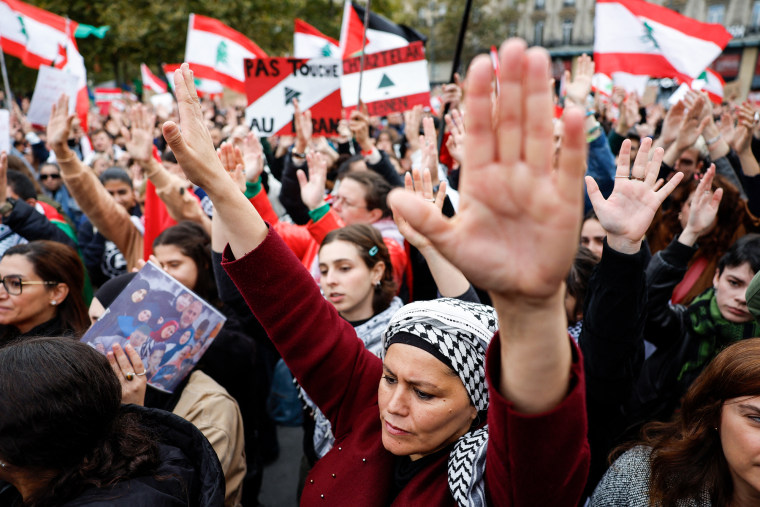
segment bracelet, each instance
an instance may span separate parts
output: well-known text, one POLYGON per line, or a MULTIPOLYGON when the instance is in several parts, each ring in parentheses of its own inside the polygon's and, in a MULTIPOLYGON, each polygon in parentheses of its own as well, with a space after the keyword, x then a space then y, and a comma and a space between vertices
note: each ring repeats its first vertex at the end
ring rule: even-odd
POLYGON ((56 162, 59 163, 67 163, 78 158, 75 152, 71 151, 71 155, 67 157, 63 158, 56 158, 56 162))
POLYGON ((292 150, 291 155, 292 157, 300 159, 304 159, 306 158, 306 154, 305 152, 301 153, 293 151, 292 150))
POLYGON ((368 157, 372 155, 374 153, 375 147, 373 147, 369 150, 363 150, 360 152, 362 157, 368 157))
POLYGON ((596 135, 599 130, 601 130, 601 125, 597 122, 592 128, 587 131, 586 141, 589 143, 596 139, 597 135, 596 135))
POLYGON ((706 145, 710 145, 715 143, 721 139, 721 135, 719 132, 718 135, 715 137, 709 140, 707 140, 705 141, 706 145))

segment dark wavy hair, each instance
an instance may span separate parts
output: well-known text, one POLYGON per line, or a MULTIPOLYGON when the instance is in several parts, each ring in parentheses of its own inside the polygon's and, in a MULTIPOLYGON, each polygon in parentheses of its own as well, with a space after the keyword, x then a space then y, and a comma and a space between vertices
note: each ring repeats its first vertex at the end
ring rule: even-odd
POLYGON ((182 254, 192 259, 197 269, 197 277, 195 287, 188 287, 206 301, 213 305, 219 306, 219 299, 215 280, 212 268, 211 245, 211 238, 201 226, 193 222, 183 221, 178 224, 164 230, 153 242, 153 249, 161 245, 172 245, 178 248, 182 254))
MULTIPOLYGON (((571 314, 574 320, 576 316, 582 312, 589 281, 595 265, 600 261, 587 247, 580 246, 574 260, 566 279, 566 289, 568 294, 575 298, 575 304, 571 314)), ((568 318, 572 317, 568 314, 568 318)), ((569 322, 573 324, 576 322, 569 322)))
MULTIPOLYGON (((712 186, 713 191, 719 188, 723 188, 723 196, 718 210, 716 227, 711 231, 699 238, 699 251, 702 256, 708 259, 716 259, 723 255, 730 245, 737 229, 742 223, 746 213, 746 207, 737 188, 729 180, 716 173, 712 186)), ((695 178, 690 178, 681 182, 669 196, 666 207, 661 208, 657 213, 647 234, 647 239, 653 254, 665 248, 682 229, 679 217, 682 207, 697 188, 699 180, 695 178)))
POLYGON ((72 332, 78 336, 88 329, 90 323, 88 315, 88 310, 83 297, 84 275, 84 268, 78 255, 74 249, 60 242, 44 240, 38 240, 18 245, 9 248, 3 256, 18 255, 24 256, 33 266, 35 273, 42 281, 53 281, 66 284, 69 289, 67 297, 57 305, 57 316, 61 320, 62 332, 72 332))
POLYGON ((354 244, 357 248, 360 257, 370 270, 381 261, 385 264, 385 269, 379 285, 375 287, 373 297, 373 314, 377 315, 388 308, 397 291, 397 285, 394 279, 393 267, 388 249, 379 231, 370 225, 362 224, 356 224, 330 231, 325 237, 319 249, 335 241, 345 241, 354 244), (374 255, 369 254, 375 246, 377 250, 374 255))
POLYGON ((642 429, 643 438, 639 443, 651 448, 650 504, 666 507, 676 507, 679 500, 694 499, 698 500, 703 492, 708 492, 712 505, 729 505, 734 491, 733 480, 722 449, 719 430, 722 410, 727 400, 745 396, 760 396, 760 337, 740 341, 726 348, 713 359, 691 386, 685 395, 680 410, 671 422, 651 422, 642 429))
POLYGON ((0 458, 10 467, 17 467, 29 472, 53 472, 52 478, 23 505, 35 507, 58 505, 75 498, 87 487, 107 487, 128 478, 154 473, 158 464, 158 449, 155 436, 142 429, 138 414, 121 412, 121 386, 106 358, 84 343, 67 338, 42 337, 8 342, 0 348, 0 429, 0 458))

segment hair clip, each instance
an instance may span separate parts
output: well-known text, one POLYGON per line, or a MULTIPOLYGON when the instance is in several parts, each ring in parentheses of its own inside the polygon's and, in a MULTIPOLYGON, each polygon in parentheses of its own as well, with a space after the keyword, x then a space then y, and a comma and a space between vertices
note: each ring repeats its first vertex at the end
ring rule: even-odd
POLYGON ((374 257, 378 252, 379 251, 377 246, 373 246, 373 247, 369 249, 368 253, 370 257, 374 257))

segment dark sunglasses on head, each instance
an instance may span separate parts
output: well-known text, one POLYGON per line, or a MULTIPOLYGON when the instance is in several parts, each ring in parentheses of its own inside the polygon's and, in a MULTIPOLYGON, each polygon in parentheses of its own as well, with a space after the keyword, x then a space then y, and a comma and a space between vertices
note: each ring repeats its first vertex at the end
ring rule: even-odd
POLYGON ((50 178, 55 179, 59 179, 61 178, 60 174, 41 174, 40 176, 40 180, 46 180, 50 178))

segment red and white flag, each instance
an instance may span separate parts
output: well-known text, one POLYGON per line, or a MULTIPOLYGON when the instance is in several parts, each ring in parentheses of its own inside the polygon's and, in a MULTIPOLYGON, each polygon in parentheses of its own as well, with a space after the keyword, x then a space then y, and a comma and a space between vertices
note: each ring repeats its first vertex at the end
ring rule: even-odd
POLYGON ((244 59, 263 58, 268 55, 251 40, 244 35, 215 19, 190 13, 185 55, 185 62, 189 63, 196 77, 213 80, 241 93, 245 93, 244 59))
MULTIPOLYGON (((370 12, 368 25, 366 29, 365 54, 368 54, 406 46, 415 41, 426 42, 426 37, 419 32, 407 26, 395 24, 384 17, 380 15, 370 12)), ((353 2, 346 0, 344 7, 340 38, 340 47, 344 59, 352 57, 361 53, 364 30, 365 8, 353 2)))
POLYGON ((692 81, 690 85, 692 89, 706 92, 713 103, 720 104, 723 102, 725 82, 719 74, 710 69, 707 69, 692 81))
POLYGON ((4 52, 21 59, 24 65, 36 69, 42 66, 51 65, 77 77, 78 87, 76 103, 76 112, 82 125, 86 130, 89 102, 86 85, 86 70, 82 56, 79 52, 74 36, 78 23, 53 13, 16 0, 0 0, 0 41, 4 52))
POLYGON ((167 93, 167 87, 165 83, 152 73, 150 69, 146 64, 142 63, 140 67, 141 69, 141 77, 143 84, 143 89, 149 89, 155 93, 167 93))
MULTIPOLYGON (((197 94, 201 97, 210 97, 221 96, 223 92, 223 87, 221 83, 211 79, 199 78, 197 73, 196 73, 193 65, 190 65, 190 69, 194 71, 194 82, 197 94)), ((163 64, 162 69, 173 92, 174 84, 174 72, 180 68, 181 64, 163 64)))
POLYGON ((303 59, 281 58, 246 60, 246 83, 248 103, 245 116, 247 125, 259 136, 284 135, 294 135, 292 122, 294 113, 293 99, 297 99, 301 111, 311 111, 313 131, 314 136, 336 136, 338 124, 341 118, 341 100, 340 93, 341 63, 340 59, 324 58, 303 59))
POLYGON ((121 104, 117 108, 121 111, 124 107, 124 92, 120 88, 106 87, 96 87, 94 90, 94 101, 99 110, 101 115, 105 115, 109 114, 110 108, 115 103, 121 104))
POLYGON ((338 41, 327 36, 311 25, 300 19, 296 18, 294 29, 294 43, 293 58, 340 58, 341 54, 338 41))
POLYGON ((664 7, 642 0, 596 0, 594 58, 596 70, 611 76, 615 71, 654 77, 678 77, 684 80, 697 77, 722 51, 732 37, 722 25, 699 22, 664 7))
POLYGON ((613 81, 611 77, 603 73, 595 73, 592 77, 592 91, 601 95, 605 97, 609 97, 612 95, 613 87, 613 81))
MULTIPOLYGON (((369 114, 373 116, 384 116, 392 112, 403 112, 418 104, 426 106, 430 104, 430 90, 427 65, 424 48, 421 42, 416 42, 408 46, 387 51, 365 55, 361 92, 361 99, 366 106, 369 114)), ((343 107, 350 110, 356 108, 359 99, 360 57, 343 60, 343 77, 341 83, 341 92, 343 107)))

